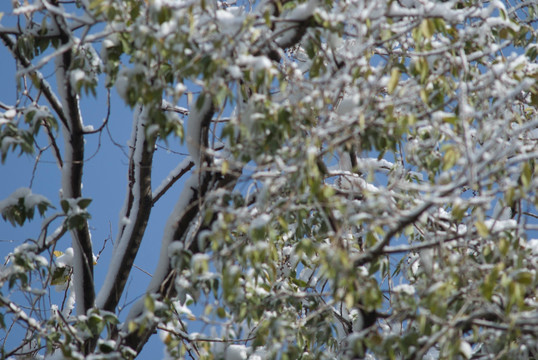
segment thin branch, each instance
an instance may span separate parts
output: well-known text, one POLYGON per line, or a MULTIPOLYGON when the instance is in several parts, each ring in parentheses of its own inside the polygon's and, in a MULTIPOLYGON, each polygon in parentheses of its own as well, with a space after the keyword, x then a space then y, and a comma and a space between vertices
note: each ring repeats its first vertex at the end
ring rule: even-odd
POLYGON ((390 229, 382 240, 369 248, 355 260, 355 266, 361 266, 371 261, 376 257, 384 253, 384 248, 396 234, 404 229, 407 225, 411 224, 417 220, 420 216, 432 206, 433 206, 433 202, 425 202, 423 204, 404 216, 390 229))
POLYGON ((56 159, 58 167, 61 169, 63 168, 63 162, 59 148, 53 135, 52 130, 50 127, 50 125, 47 121, 43 121, 43 126, 45 127, 47 135, 49 139, 50 144, 52 147, 54 156, 56 159))
POLYGON ((207 342, 230 343, 245 343, 253 340, 257 337, 253 336, 248 338, 240 339, 230 339, 208 338, 191 338, 187 335, 185 335, 171 329, 160 326, 155 327, 160 330, 168 332, 181 339, 190 342, 207 342))
POLYGON ((110 93, 110 89, 107 89, 107 112, 105 118, 99 128, 89 131, 84 131, 84 134, 90 134, 101 133, 105 126, 108 126, 108 124, 110 117, 111 110, 110 93))
POLYGON ((194 167, 194 163, 191 159, 187 159, 181 163, 174 169, 153 194, 152 206, 172 187, 174 183, 194 167))
MULTIPOLYGON (((35 83, 39 90, 43 92, 47 100, 56 113, 60 120, 64 125, 67 125, 67 121, 65 115, 61 102, 56 96, 52 89, 50 85, 39 71, 33 71, 28 75, 35 77, 36 79, 35 83)), ((24 68, 28 68, 32 67, 31 62, 22 54, 18 50, 15 44, 9 35, 0 33, 0 38, 13 55, 14 57, 24 68)))

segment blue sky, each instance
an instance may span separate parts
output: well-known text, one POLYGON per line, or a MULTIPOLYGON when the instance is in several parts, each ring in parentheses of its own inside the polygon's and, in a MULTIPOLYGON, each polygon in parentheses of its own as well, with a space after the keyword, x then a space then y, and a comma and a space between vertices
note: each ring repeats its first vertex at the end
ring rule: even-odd
MULTIPOLYGON (((86 161, 83 176, 83 197, 94 199, 88 209, 92 216, 89 222, 96 255, 107 242, 95 269, 96 292, 100 288, 105 276, 113 246, 111 240, 116 239, 118 218, 126 195, 128 160, 120 148, 114 144, 107 132, 103 131, 100 138, 98 134, 87 135, 85 154, 86 161)), ((134 264, 150 273, 154 271, 159 254, 164 225, 181 191, 182 180, 174 185, 165 196, 160 199, 153 208, 146 234, 134 264)), ((0 164, 0 200, 4 199, 20 187, 29 187, 35 162, 35 156, 23 155, 14 152, 9 154, 4 164, 0 164)), ((49 149, 42 156, 37 166, 31 192, 46 196, 56 208, 48 211, 46 215, 51 215, 55 212, 61 212, 59 193, 61 187, 60 172, 49 149)), ((10 223, 0 219, 0 254, 3 262, 6 255, 27 239, 35 239, 39 234, 42 220, 37 214, 32 221, 28 222, 22 227, 12 227, 10 223)), ((111 111, 109 127, 113 140, 124 147, 124 151, 128 154, 127 141, 131 134, 132 112, 119 97, 116 91, 111 91, 111 111)), ((153 175, 154 190, 174 167, 183 160, 187 151, 177 138, 171 137, 169 143, 170 152, 164 148, 165 144, 161 143, 155 153, 153 175)), ((13 105, 16 99, 15 63, 3 43, 0 47, 0 77, 3 83, 0 89, 0 102, 7 105, 13 105)), ((101 77, 97 97, 84 96, 81 103, 84 124, 98 128, 107 115, 106 91, 102 91, 105 78, 101 77)), ((134 267, 126 291, 127 296, 121 301, 120 305, 134 301, 144 293, 151 277, 134 267)), ((9 2, 3 0, 0 4, 0 12, 5 12, 0 25, 5 26, 13 26, 17 18, 9 15, 10 9, 9 2)), ((163 346, 155 335, 152 342, 146 346, 140 358, 145 358, 144 354, 162 354, 163 346)), ((55 87, 55 77, 52 67, 46 66, 41 70, 49 82, 55 87)), ((57 245, 56 249, 62 251, 71 246, 70 236, 64 236, 57 245)), ((17 345, 18 337, 12 334, 8 340, 6 347, 7 351, 17 345)), ((37 141, 41 147, 45 147, 48 143, 42 132, 37 141)), ((126 316, 129 306, 121 313, 120 317, 126 316)), ((58 146, 62 148, 62 139, 58 137, 58 146)), ((55 221, 51 231, 60 223, 55 221)), ((4 336, 0 335, 0 344, 4 336)))

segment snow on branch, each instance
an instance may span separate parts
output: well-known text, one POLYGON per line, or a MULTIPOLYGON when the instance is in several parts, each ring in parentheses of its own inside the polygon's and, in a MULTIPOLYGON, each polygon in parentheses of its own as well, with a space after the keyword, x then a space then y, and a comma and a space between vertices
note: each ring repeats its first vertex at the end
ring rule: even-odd
POLYGON ((200 168, 201 158, 201 152, 205 146, 207 148, 207 139, 202 138, 204 130, 208 126, 214 111, 213 103, 209 94, 205 93, 201 93, 194 104, 191 104, 191 108, 189 113, 187 125, 186 140, 189 153, 196 166, 200 168))
MULTIPOLYGON (((196 238, 198 220, 200 215, 200 207, 211 183, 211 188, 220 188, 237 179, 233 175, 225 176, 219 176, 205 172, 192 174, 190 178, 185 181, 181 195, 167 221, 164 230, 158 264, 151 281, 146 291, 147 294, 163 297, 175 292, 174 273, 170 261, 171 250, 185 249, 193 253, 197 253, 203 250, 196 238), (191 230, 194 236, 190 237, 191 230)), ((156 324, 141 333, 136 331, 129 334, 126 339, 128 345, 139 351, 151 334, 156 324)), ((132 307, 124 324, 123 331, 128 332, 131 323, 144 314, 144 299, 142 298, 132 307)))
MULTIPOLYGON (((149 294, 161 294, 167 291, 165 288, 170 276, 170 257, 169 249, 171 244, 175 241, 182 240, 178 238, 181 234, 186 233, 192 220, 198 209, 192 204, 198 201, 198 191, 200 178, 199 174, 193 174, 185 183, 181 195, 167 221, 165 226, 164 233, 161 244, 161 249, 157 267, 154 273, 151 281, 146 291, 149 294)), ((128 332, 129 328, 129 324, 144 313, 144 298, 140 298, 133 306, 130 311, 124 324, 123 331, 128 332)), ((134 332, 127 340, 130 346, 135 349, 148 340, 140 338, 150 334, 141 335, 134 332)))
POLYGON ((146 126, 148 122, 149 108, 140 106, 134 114, 134 122, 132 136, 129 144, 131 148, 129 170, 129 183, 127 195, 124 206, 120 213, 119 230, 112 257, 105 281, 97 297, 96 303, 97 307, 113 312, 120 299, 144 234, 151 211, 152 204, 151 179, 152 160, 154 147, 148 144, 146 133, 146 126))
POLYGON ((315 10, 320 4, 320 0, 310 0, 306 2, 299 4, 284 17, 275 28, 276 42, 280 48, 286 48, 300 41, 305 31, 305 24, 309 18, 311 18, 315 10))
POLYGON ((175 167, 161 183, 153 192, 153 204, 159 200, 173 184, 191 169, 194 165, 193 160, 189 157, 185 159, 175 167))
MULTIPOLYGON (((56 71, 57 90, 64 112, 65 119, 62 123, 62 128, 64 143, 64 165, 62 169, 62 200, 81 198, 82 190, 82 177, 84 162, 84 142, 83 123, 79 105, 79 100, 69 80, 69 76, 72 60, 71 50, 57 56, 55 63, 56 71)), ((73 247, 75 255, 74 266, 74 279, 75 295, 77 303, 77 314, 84 315, 94 305, 95 295, 93 273, 93 259, 92 244, 87 219, 81 226, 71 230, 73 247)), ((69 34, 63 33, 62 40, 63 44, 71 42, 69 34)), ((63 23, 61 19, 56 18, 56 22, 63 23)))

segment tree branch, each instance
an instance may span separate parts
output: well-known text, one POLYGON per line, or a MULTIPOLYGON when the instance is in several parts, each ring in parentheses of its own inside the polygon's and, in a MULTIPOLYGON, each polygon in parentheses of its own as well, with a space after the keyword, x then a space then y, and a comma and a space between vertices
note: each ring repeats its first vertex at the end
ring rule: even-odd
POLYGON ((138 110, 134 120, 129 167, 129 186, 124 208, 120 220, 120 227, 111 262, 104 284, 98 295, 96 303, 97 307, 109 311, 114 311, 119 302, 124 289, 145 232, 153 203, 151 187, 151 176, 154 148, 152 140, 148 140, 146 136, 146 125, 148 121, 149 109, 145 107, 138 110))
MULTIPOLYGON (((63 125, 67 127, 67 121, 61 101, 56 96, 52 89, 51 85, 47 82, 41 72, 34 70, 29 72, 29 76, 34 79, 34 85, 42 92, 49 103, 56 113, 63 125)), ((28 69, 32 68, 33 66, 29 60, 22 54, 18 50, 15 44, 9 35, 0 33, 0 38, 16 59, 23 68, 28 69)))
MULTIPOLYGON (((82 178, 84 162, 84 135, 78 97, 69 80, 69 74, 72 61, 72 51, 67 51, 56 58, 56 70, 58 91, 64 112, 65 119, 62 123, 64 142, 64 165, 62 169, 62 198, 67 199, 73 199, 80 198, 82 193, 82 178)), ((85 315, 89 309, 94 306, 95 296, 93 273, 93 256, 91 239, 87 221, 83 225, 77 228, 71 229, 72 240, 74 252, 74 284, 78 315, 85 315)), ((57 14, 53 19, 61 32, 60 39, 63 46, 71 42, 71 35, 67 31, 67 26, 64 18, 57 14)), ((83 350, 86 354, 90 352, 95 341, 91 340, 84 345, 83 350)), ((52 5, 57 6, 57 2, 52 5)))

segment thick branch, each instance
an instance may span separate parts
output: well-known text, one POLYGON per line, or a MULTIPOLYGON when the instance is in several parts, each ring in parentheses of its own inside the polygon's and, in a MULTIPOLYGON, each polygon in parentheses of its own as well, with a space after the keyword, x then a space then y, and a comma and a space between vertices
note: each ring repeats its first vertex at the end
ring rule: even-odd
MULTIPOLYGON (((205 195, 211 189, 222 188, 231 184, 236 180, 236 176, 225 176, 215 175, 211 176, 207 174, 193 174, 189 180, 185 183, 184 193, 190 193, 188 199, 184 198, 183 193, 177 205, 174 213, 179 210, 183 210, 177 221, 173 222, 173 231, 169 237, 171 241, 169 242, 164 239, 161 251, 161 258, 159 261, 159 267, 154 274, 151 282, 148 288, 148 293, 157 294, 161 299, 175 296, 175 274, 169 262, 168 247, 174 241, 185 241, 186 236, 199 215, 203 204, 203 199, 205 195), (199 182, 197 187, 192 186, 199 182)), ((125 339, 126 344, 137 352, 140 352, 143 347, 153 333, 156 325, 152 327, 149 327, 141 333, 138 330, 128 334, 125 339)), ((204 228, 200 228, 194 235, 194 241, 190 242, 186 250, 192 253, 199 253, 205 251, 205 246, 197 241, 198 235, 204 228)), ((138 308, 134 307, 128 317, 128 321, 134 319, 142 314, 143 310, 143 302, 138 302, 138 308)), ((170 227, 170 218, 166 228, 170 227)), ((171 218, 175 217, 172 213, 171 218)))
POLYGON ((119 302, 145 232, 153 203, 151 187, 151 180, 152 162, 154 150, 153 141, 147 139, 145 130, 148 118, 148 108, 143 108, 136 116, 134 127, 134 138, 131 144, 131 148, 129 168, 129 187, 124 209, 120 221, 120 230, 107 276, 103 287, 99 293, 96 303, 97 307, 110 311, 114 311, 119 302))
MULTIPOLYGON (((186 182, 174 210, 167 221, 161 247, 160 257, 158 267, 147 290, 150 294, 158 294, 161 298, 168 297, 174 292, 174 281, 173 270, 170 265, 168 250, 169 245, 174 241, 182 241, 199 213, 203 198, 212 182, 217 186, 220 185, 214 175, 207 173, 194 173, 186 182)), ((209 96, 202 94, 205 98, 200 109, 191 110, 189 118, 190 123, 189 135, 191 143, 189 149, 192 157, 198 157, 197 165, 208 160, 206 156, 201 155, 200 149, 208 147, 208 128, 214 112, 214 107, 209 96)), ((154 326, 141 333, 137 332, 130 333, 125 340, 127 345, 139 352, 152 334, 154 326)), ((139 302, 133 308, 128 317, 129 321, 139 316, 143 310, 143 303, 139 302)), ((190 250, 195 253, 200 251, 197 241, 192 241, 190 250)))
MULTIPOLYGON (((80 112, 78 97, 69 80, 69 73, 72 60, 72 51, 66 51, 56 59, 57 86, 65 116, 65 120, 63 124, 64 146, 64 165, 62 169, 62 184, 63 198, 81 198, 83 166, 84 162, 84 143, 83 124, 80 112)), ((86 314, 88 310, 94 306, 95 296, 93 273, 93 256, 91 239, 87 221, 82 226, 71 230, 74 253, 74 283, 77 306, 77 314, 82 315, 86 314)), ((66 32, 67 27, 64 19, 60 16, 55 16, 55 20, 59 29, 61 29, 61 44, 65 45, 71 42, 70 34, 66 32)), ((85 345, 85 353, 89 352, 91 347, 90 342, 85 345)))

